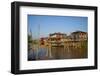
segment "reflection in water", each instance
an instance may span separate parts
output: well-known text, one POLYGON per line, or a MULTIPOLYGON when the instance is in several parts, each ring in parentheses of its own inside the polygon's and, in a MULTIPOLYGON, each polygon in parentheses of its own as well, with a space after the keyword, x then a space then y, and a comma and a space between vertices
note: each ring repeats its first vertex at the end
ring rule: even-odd
POLYGON ((79 50, 79 48, 69 47, 64 49, 63 47, 53 47, 52 50, 52 54, 55 59, 65 59, 78 58, 86 58, 87 56, 87 50, 85 49, 80 48, 79 50))
POLYGON ((30 49, 28 53, 28 60, 44 60, 57 59, 72 59, 83 58, 87 58, 87 48, 82 48, 68 47, 64 48, 63 46, 58 46, 54 47, 51 47, 51 51, 50 48, 42 47, 38 49, 32 50, 34 49, 30 49))
POLYGON ((34 49, 36 50, 31 49, 29 50, 28 55, 28 60, 33 60, 40 59, 44 59, 46 57, 47 49, 45 48, 40 48, 38 49, 34 49))

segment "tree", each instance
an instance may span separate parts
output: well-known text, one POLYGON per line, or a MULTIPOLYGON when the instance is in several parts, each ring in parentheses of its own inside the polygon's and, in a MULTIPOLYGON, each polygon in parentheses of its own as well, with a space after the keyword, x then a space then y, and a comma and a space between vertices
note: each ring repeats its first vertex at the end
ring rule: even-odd
POLYGON ((29 50, 33 42, 32 37, 31 35, 28 35, 28 48, 29 50))

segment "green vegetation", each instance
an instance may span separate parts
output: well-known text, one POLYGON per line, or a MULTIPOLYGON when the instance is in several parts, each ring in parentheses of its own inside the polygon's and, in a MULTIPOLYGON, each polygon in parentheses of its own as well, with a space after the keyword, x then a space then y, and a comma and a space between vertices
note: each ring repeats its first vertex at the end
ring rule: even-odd
POLYGON ((33 42, 32 37, 33 36, 28 35, 28 50, 31 46, 33 42))
POLYGON ((33 44, 38 44, 38 40, 33 40, 33 44))

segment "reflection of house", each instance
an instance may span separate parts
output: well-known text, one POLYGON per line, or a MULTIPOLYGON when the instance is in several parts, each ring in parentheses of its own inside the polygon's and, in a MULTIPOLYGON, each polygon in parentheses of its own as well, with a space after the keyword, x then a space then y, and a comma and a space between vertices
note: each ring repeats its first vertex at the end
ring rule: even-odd
POLYGON ((72 39, 77 40, 87 40, 87 33, 85 32, 79 31, 75 31, 77 32, 72 32, 70 36, 71 36, 72 39))

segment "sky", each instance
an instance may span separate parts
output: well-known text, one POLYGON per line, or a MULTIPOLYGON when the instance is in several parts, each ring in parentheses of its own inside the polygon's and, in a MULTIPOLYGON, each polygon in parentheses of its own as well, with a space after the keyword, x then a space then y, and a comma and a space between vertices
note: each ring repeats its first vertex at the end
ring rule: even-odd
POLYGON ((88 22, 88 17, 84 17, 72 16, 53 16, 47 15, 49 16, 45 15, 28 15, 28 32, 29 34, 31 30, 32 36, 32 37, 36 39, 40 37, 48 37, 50 33, 60 32, 63 33, 70 34, 72 32, 78 31, 82 31, 87 32, 88 22))

